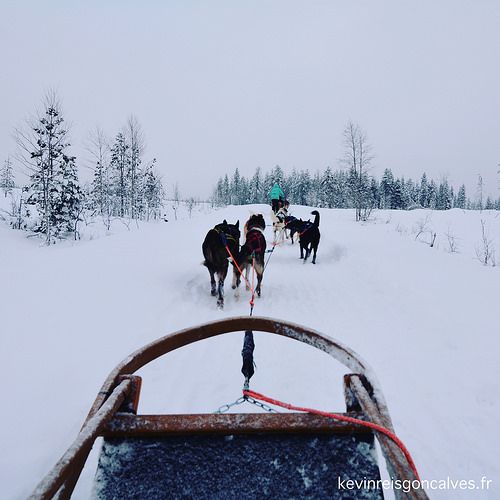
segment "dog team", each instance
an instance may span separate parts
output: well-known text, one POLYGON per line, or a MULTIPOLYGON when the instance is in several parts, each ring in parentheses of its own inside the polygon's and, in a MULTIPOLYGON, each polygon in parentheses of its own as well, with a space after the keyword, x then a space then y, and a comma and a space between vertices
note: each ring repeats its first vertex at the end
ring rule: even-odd
MULTIPOLYGON (((230 224, 225 220, 216 226, 208 232, 202 245, 203 254, 205 259, 203 263, 209 271, 211 284, 211 296, 217 296, 217 304, 219 308, 223 308, 224 300, 224 282, 227 275, 230 260, 233 266, 233 277, 232 288, 237 289, 240 284, 243 272, 248 287, 250 270, 254 268, 257 279, 256 293, 260 298, 261 292, 261 287, 265 266, 266 240, 264 234, 266 224, 262 214, 252 214, 244 226, 244 244, 240 247, 240 234, 239 221, 234 224, 230 224)), ((310 213, 315 216, 313 222, 295 218, 288 214, 289 204, 279 186, 275 184, 270 192, 274 238, 273 246, 284 242, 287 230, 293 245, 295 233, 299 235, 300 257, 305 263, 312 253, 312 263, 315 264, 320 237, 319 225, 320 215, 316 209, 310 213)))

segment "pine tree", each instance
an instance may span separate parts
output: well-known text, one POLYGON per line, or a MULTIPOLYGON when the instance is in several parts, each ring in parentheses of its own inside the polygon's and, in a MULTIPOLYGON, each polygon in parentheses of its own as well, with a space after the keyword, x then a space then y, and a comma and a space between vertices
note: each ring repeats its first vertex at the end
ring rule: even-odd
POLYGON ((112 187, 110 184, 109 159, 109 146, 108 141, 104 133, 101 129, 97 128, 90 134, 86 148, 91 157, 91 164, 94 171, 94 176, 92 180, 87 198, 87 206, 101 215, 105 215, 110 216, 112 210, 111 203, 112 187))
POLYGON ((403 194, 402 183, 400 179, 396 179, 393 186, 393 190, 391 200, 391 204, 390 208, 393 209, 402 209, 403 207, 403 194))
POLYGON ((227 204, 231 204, 231 197, 230 186, 229 181, 227 173, 224 177, 223 184, 223 196, 224 204, 229 205, 227 204))
POLYGON ((432 209, 436 209, 437 205, 437 198, 438 192, 437 187, 433 179, 431 181, 428 186, 428 203, 427 207, 428 207, 432 209))
POLYGON ((18 131, 18 142, 24 153, 30 156, 24 156, 26 164, 31 170, 27 204, 35 205, 40 216, 40 220, 34 229, 37 232, 43 233, 47 244, 51 243, 54 237, 65 231, 70 230, 72 224, 76 224, 82 194, 78 184, 76 171, 75 158, 66 153, 70 145, 67 141, 67 130, 64 126, 60 105, 54 93, 49 93, 46 97, 44 103, 44 112, 31 127, 30 131, 26 133, 18 131))
POLYGON ((333 208, 347 208, 348 204, 348 185, 347 176, 345 172, 341 170, 337 170, 333 175, 334 179, 333 202, 333 208))
POLYGON ((223 180, 224 179, 220 178, 219 179, 216 186, 214 190, 213 201, 216 207, 217 206, 223 206, 225 203, 224 191, 223 186, 223 180))
POLYGON ((156 163, 156 159, 153 159, 150 165, 145 169, 144 178, 142 182, 143 188, 142 192, 144 201, 146 215, 147 221, 152 217, 155 219, 160 217, 160 210, 163 205, 164 195, 164 189, 160 178, 155 172, 154 167, 156 163))
POLYGON ((466 185, 462 184, 459 189, 456 200, 455 205, 455 206, 459 208, 464 209, 466 208, 466 193, 465 186, 466 185))
POLYGON ((142 131, 136 116, 130 116, 126 125, 128 151, 129 157, 127 163, 128 193, 127 191, 128 199, 129 211, 131 218, 135 219, 140 217, 142 210, 142 187, 141 183, 143 175, 140 168, 142 161, 141 157, 144 149, 144 141, 142 131))
POLYGON ((372 177, 370 181, 370 206, 371 206, 375 208, 380 208, 380 200, 379 187, 376 179, 372 177))
POLYGON ((249 189, 249 199, 250 203, 260 203, 264 202, 262 195, 262 187, 261 170, 258 166, 250 182, 249 189))
POLYGON ((384 171, 380 185, 380 192, 381 208, 392 208, 393 203, 392 201, 394 186, 394 177, 392 171, 387 168, 384 171))
POLYGON ((97 161, 94 171, 94 176, 90 190, 90 198, 92 207, 98 211, 102 215, 106 214, 110 209, 110 201, 111 187, 109 184, 109 174, 107 166, 104 163, 97 161))
POLYGON ((451 208, 452 203, 452 199, 450 190, 449 185, 446 179, 440 183, 437 193, 436 204, 436 208, 440 210, 447 210, 451 208))
POLYGON ((284 173, 282 169, 279 165, 276 165, 272 171, 271 174, 273 182, 273 184, 276 183, 279 185, 285 194, 287 193, 287 186, 286 186, 284 173))
POLYGON ((302 170, 299 175, 297 186, 297 193, 296 191, 297 198, 295 202, 300 205, 307 205, 308 203, 309 193, 311 185, 311 180, 310 175, 308 170, 302 170))
POLYGON ((15 186, 14 176, 13 174, 12 163, 9 157, 4 161, 4 165, 0 173, 0 186, 4 191, 5 198, 9 192, 10 194, 15 186))
POLYGON ((84 195, 82 190, 79 185, 76 165, 74 156, 63 155, 62 161, 60 165, 61 171, 60 173, 61 181, 57 186, 57 194, 55 198, 55 213, 56 225, 61 231, 72 232, 76 232, 76 226, 79 220, 79 216, 81 212, 84 195))
POLYGON ((327 167, 322 177, 320 182, 319 205, 321 207, 325 207, 332 208, 334 205, 334 193, 335 187, 334 182, 334 178, 330 167, 327 167))
POLYGON ((116 138, 111 150, 111 157, 110 168, 113 179, 113 193, 115 200, 115 214, 121 217, 125 216, 129 191, 129 181, 127 175, 129 171, 129 165, 130 157, 128 153, 129 147, 123 133, 119 133, 116 138))
POLYGON ((491 210, 495 209, 495 204, 489 195, 487 198, 485 204, 485 209, 487 210, 491 210))
POLYGON ((429 188, 426 173, 424 172, 421 179, 420 190, 420 205, 424 208, 428 208, 430 203, 429 188))
POLYGON ((231 199, 230 203, 237 205, 241 204, 241 178, 238 167, 236 168, 231 181, 230 188, 230 193, 231 199))

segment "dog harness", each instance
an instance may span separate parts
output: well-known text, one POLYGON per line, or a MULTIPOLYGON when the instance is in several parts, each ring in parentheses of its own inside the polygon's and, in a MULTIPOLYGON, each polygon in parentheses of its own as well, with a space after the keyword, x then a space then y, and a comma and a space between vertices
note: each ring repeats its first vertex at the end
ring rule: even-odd
POLYGON ((231 240, 234 242, 239 244, 239 243, 234 236, 229 233, 224 232, 221 228, 217 227, 212 228, 219 234, 222 244, 225 245, 227 244, 227 240, 231 240))
POLYGON ((242 246, 242 251, 244 247, 248 254, 256 253, 264 253, 266 249, 266 241, 262 229, 258 228, 251 228, 247 233, 245 244, 242 246))

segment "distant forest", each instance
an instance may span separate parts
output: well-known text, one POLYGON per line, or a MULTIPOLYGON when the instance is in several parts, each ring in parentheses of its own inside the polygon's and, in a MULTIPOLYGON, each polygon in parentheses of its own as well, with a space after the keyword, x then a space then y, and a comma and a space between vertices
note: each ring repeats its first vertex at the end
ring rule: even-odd
POLYGON ((438 210, 445 210, 453 208, 472 209, 491 209, 500 210, 500 198, 483 197, 483 186, 482 177, 478 177, 477 189, 473 197, 469 197, 463 184, 457 189, 445 180, 438 182, 430 178, 424 173, 418 181, 404 177, 396 178, 390 168, 385 170, 380 180, 363 172, 361 176, 353 168, 333 170, 329 167, 324 171, 312 174, 307 170, 293 170, 289 175, 285 174, 280 166, 276 166, 272 171, 263 174, 261 169, 257 168, 253 176, 248 179, 241 175, 237 167, 231 177, 226 174, 218 180, 213 191, 213 201, 216 205, 259 203, 268 203, 270 190, 275 182, 279 184, 291 204, 331 208, 356 208, 360 206, 366 209, 401 209, 430 208, 438 210))

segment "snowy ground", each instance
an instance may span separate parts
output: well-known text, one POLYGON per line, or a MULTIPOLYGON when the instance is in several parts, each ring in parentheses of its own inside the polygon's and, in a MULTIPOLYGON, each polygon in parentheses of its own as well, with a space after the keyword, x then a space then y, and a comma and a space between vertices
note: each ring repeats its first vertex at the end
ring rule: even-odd
MULTIPOLYGON (((500 295, 500 268, 480 265, 475 252, 481 241, 481 218, 500 257, 500 218, 496 212, 378 211, 368 223, 356 224, 350 210, 321 210, 321 239, 316 266, 299 262, 297 244, 277 248, 264 277, 262 298, 256 302, 255 314, 298 322, 329 334, 351 347, 372 365, 384 391, 397 432, 411 451, 423 479, 480 479, 484 476, 495 481, 489 491, 433 491, 430 498, 500 498, 497 421, 500 414, 498 371, 498 299, 500 295), (450 254, 447 233, 455 236, 459 251, 450 254), (418 226, 429 216, 426 232, 415 239, 418 226), (438 234, 433 249, 428 244, 433 230, 438 234)), ((252 211, 262 211, 269 222, 268 206, 244 206, 185 214, 177 220, 146 224, 105 237, 41 248, 40 242, 0 224, 0 359, 3 376, 3 408, 0 424, 0 497, 8 499, 24 498, 72 442, 102 382, 113 367, 130 352, 160 336, 185 327, 228 316, 248 314, 248 293, 243 290, 237 301, 227 281, 225 310, 219 312, 209 292, 208 272, 201 264, 201 243, 207 230, 223 219, 244 222, 252 211)), ((211 412, 222 404, 236 399, 241 392, 240 356, 242 333, 202 341, 158 360, 139 373, 144 376, 140 412, 211 412)), ((256 371, 251 388, 295 404, 343 411, 342 367, 319 351, 295 342, 265 334, 256 334, 256 371)), ((88 498, 96 463, 94 451, 74 497, 88 498)), ((307 217, 311 209, 295 206, 293 215, 307 217)))

